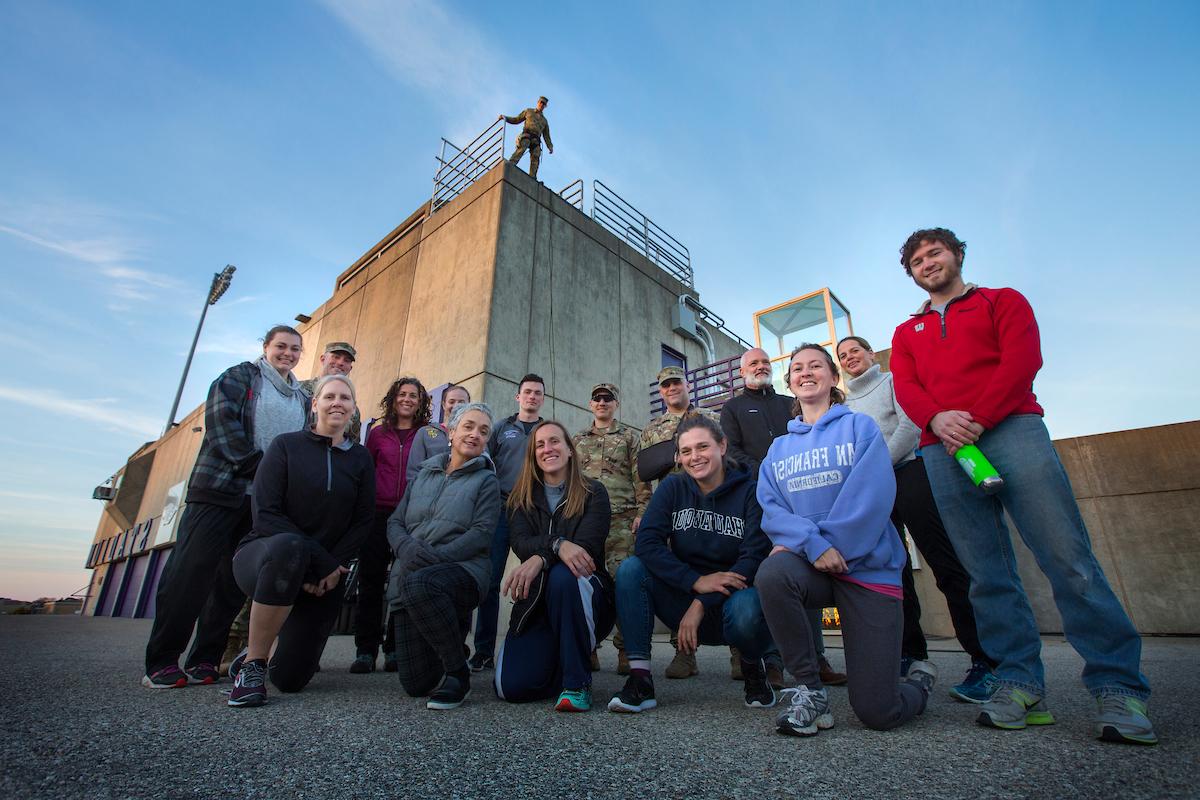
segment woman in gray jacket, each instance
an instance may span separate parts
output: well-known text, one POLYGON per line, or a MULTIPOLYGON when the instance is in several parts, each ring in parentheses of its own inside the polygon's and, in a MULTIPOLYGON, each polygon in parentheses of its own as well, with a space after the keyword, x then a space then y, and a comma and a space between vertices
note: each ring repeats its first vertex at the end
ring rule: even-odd
POLYGON ((413 697, 428 695, 427 708, 441 710, 457 708, 470 692, 470 679, 463 643, 472 612, 486 591, 490 575, 491 536, 500 507, 500 491, 493 464, 484 453, 493 422, 491 410, 482 403, 457 406, 450 422, 450 452, 426 459, 387 524, 387 536, 394 555, 388 595, 394 621, 397 668, 403 689, 413 697))

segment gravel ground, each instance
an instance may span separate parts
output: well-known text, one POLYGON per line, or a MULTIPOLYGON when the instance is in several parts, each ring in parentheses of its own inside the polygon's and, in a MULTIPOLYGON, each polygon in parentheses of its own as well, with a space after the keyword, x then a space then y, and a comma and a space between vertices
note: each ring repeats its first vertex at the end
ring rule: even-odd
MULTIPOLYGON (((321 672, 301 695, 271 694, 269 706, 258 709, 228 709, 218 686, 150 692, 138 684, 149 621, 101 618, 0 616, 0 669, 3 703, 0 798, 252 797, 256 798, 395 797, 611 798, 884 797, 960 798, 1013 797, 1144 798, 1200 796, 1200 696, 1190 681, 1200 660, 1200 639, 1147 639, 1142 666, 1157 690, 1151 709, 1162 744, 1153 748, 1103 744, 1090 738, 1092 703, 1077 679, 1082 662, 1059 638, 1047 637, 1044 652, 1056 726, 1005 733, 976 726, 974 707, 953 702, 944 690, 966 670, 966 658, 951 641, 933 644, 943 679, 925 716, 895 732, 879 733, 863 729, 849 709, 844 687, 831 689, 837 727, 814 738, 798 739, 773 734, 773 711, 744 708, 739 684, 729 681, 727 650, 709 647, 700 650, 700 677, 681 681, 655 679, 660 709, 637 716, 606 713, 555 714, 548 703, 515 706, 498 701, 484 680, 461 710, 433 713, 402 693, 394 674, 349 675, 346 669, 354 654, 351 637, 331 638, 321 672)), ((598 707, 619 689, 614 650, 606 644, 594 689, 598 707)), ((655 673, 660 675, 668 660, 668 645, 656 646, 655 673)), ((832 661, 842 664, 837 637, 830 637, 832 661)))

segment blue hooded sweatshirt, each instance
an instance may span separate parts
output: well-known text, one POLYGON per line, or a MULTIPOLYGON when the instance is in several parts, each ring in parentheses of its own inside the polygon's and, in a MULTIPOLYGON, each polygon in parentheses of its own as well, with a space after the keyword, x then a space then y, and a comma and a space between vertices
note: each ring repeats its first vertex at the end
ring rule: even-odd
MULTIPOLYGON (((755 496, 755 485, 750 473, 737 469, 727 471, 725 480, 709 494, 703 494, 695 480, 685 473, 673 473, 663 480, 652 496, 635 536, 635 552, 651 574, 671 587, 690 593, 696 580, 704 575, 720 571, 731 571, 744 576, 751 584, 759 565, 769 552, 770 543, 760 527, 761 510, 755 496)), ((708 610, 721 604, 727 596, 714 592, 695 596, 708 610)))
POLYGON ((906 553, 890 519, 897 489, 887 446, 875 421, 866 414, 852 412, 846 405, 836 404, 812 426, 797 417, 787 424, 788 434, 774 440, 760 468, 757 496, 763 511, 762 527, 775 545, 780 545, 814 563, 829 547, 835 547, 847 563, 847 577, 863 583, 899 586, 906 553))

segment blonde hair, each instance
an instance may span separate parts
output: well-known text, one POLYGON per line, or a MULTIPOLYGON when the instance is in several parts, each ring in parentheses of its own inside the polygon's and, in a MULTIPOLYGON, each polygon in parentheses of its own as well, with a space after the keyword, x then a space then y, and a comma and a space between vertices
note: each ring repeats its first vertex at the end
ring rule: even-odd
POLYGON ((565 501, 563 505, 563 516, 567 518, 578 517, 582 515, 587 498, 591 493, 591 489, 581 472, 572 438, 561 423, 551 420, 544 420, 536 425, 529 433, 521 469, 512 491, 508 497, 507 504, 510 510, 531 511, 534 507, 533 489, 537 485, 545 486, 544 471, 536 464, 536 435, 543 427, 552 425, 560 429, 570 453, 567 466, 565 501))

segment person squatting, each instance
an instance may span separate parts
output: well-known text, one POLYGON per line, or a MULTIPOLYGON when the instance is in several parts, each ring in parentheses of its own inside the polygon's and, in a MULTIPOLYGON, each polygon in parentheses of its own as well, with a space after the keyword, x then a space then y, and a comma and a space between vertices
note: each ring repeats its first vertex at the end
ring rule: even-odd
POLYGON ((808 737, 835 725, 830 690, 844 683, 853 714, 869 729, 891 730, 928 711, 938 678, 922 632, 905 529, 932 569, 970 667, 948 694, 973 706, 977 724, 1008 731, 1051 724, 1037 625, 1016 570, 1007 514, 1050 582, 1067 639, 1083 659, 1082 680, 1096 702, 1092 731, 1102 741, 1155 744, 1139 635, 1104 577, 1031 386, 1042 364, 1038 325, 1028 301, 1015 289, 979 287, 962 279, 966 244, 946 228, 914 231, 900 249, 902 267, 926 297, 893 334, 889 373, 882 371, 867 340, 849 335, 835 348, 803 343, 787 357, 784 382, 792 398, 775 394, 770 356, 755 347, 741 357, 744 388, 717 413, 694 406, 684 370, 667 366, 656 376, 665 409, 641 434, 617 421, 621 390, 602 381, 590 389, 591 424, 577 433, 539 414, 547 393, 544 379, 530 372, 517 383, 516 413, 502 419, 458 385, 443 388, 435 422, 431 394, 416 376, 391 383, 360 445, 358 397, 349 375, 359 353, 346 341, 327 345, 318 377, 302 383, 291 373, 304 348, 300 333, 284 325, 268 330, 259 359, 231 366, 212 383, 204 409, 205 433, 190 479, 177 545, 160 581, 142 684, 158 690, 220 681, 223 647, 241 648, 229 661, 228 706, 253 707, 267 703, 269 682, 280 692, 301 692, 314 678, 356 564, 355 656, 350 673, 372 673, 380 651, 405 692, 436 711, 459 708, 487 670, 497 698, 512 703, 551 701, 558 712, 589 712, 598 648, 611 632, 624 685, 605 705, 610 712, 636 715, 658 707, 651 668, 655 620, 673 631, 669 679, 694 676, 699 646, 727 646, 748 709, 772 708, 774 731, 808 737), (1000 492, 986 495, 959 467, 954 455, 966 445, 978 445, 1005 479, 1000 492), (835 672, 824 651, 820 610, 831 607, 839 611, 846 673, 835 672), (496 647, 500 597, 512 600, 507 634, 496 647), (248 598, 248 623, 230 628, 248 598))

